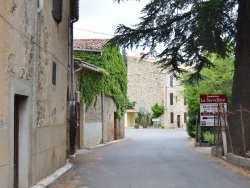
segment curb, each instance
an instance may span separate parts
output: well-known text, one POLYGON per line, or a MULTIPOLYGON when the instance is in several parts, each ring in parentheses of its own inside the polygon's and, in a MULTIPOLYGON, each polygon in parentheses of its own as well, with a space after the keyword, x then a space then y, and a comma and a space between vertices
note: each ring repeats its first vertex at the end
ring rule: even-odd
POLYGON ((69 163, 67 163, 67 164, 57 170, 52 174, 46 178, 45 178, 39 182, 35 185, 30 188, 45 188, 47 187, 57 179, 63 174, 68 171, 68 170, 72 168, 73 164, 69 163))
POLYGON ((108 145, 109 145, 123 141, 127 140, 127 138, 123 138, 125 139, 121 139, 113 141, 112 141, 105 143, 101 144, 91 147, 85 148, 91 150, 92 149, 105 146, 108 145))

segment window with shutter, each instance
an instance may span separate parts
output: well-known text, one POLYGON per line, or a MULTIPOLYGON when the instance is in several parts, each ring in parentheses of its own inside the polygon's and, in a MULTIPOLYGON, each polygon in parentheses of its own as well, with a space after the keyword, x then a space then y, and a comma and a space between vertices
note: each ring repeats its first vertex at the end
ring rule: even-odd
POLYGON ((174 113, 172 111, 170 114, 170 123, 174 123, 174 113))
POLYGON ((170 105, 173 105, 173 93, 170 93, 170 105))
POLYGON ((53 61, 52 72, 52 84, 55 85, 56 85, 56 62, 53 61))
POLYGON ((52 15, 55 20, 59 23, 62 21, 62 0, 53 0, 53 6, 52 15))

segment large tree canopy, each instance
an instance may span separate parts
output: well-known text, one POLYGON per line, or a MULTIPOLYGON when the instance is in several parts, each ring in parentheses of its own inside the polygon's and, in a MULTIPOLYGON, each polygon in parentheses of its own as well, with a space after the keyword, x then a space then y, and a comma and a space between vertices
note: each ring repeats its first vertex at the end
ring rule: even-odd
POLYGON ((159 63, 163 68, 167 68, 175 73, 179 73, 182 71, 179 67, 180 64, 184 64, 189 66, 193 66, 196 71, 193 77, 198 79, 200 74, 199 73, 203 67, 210 67, 212 64, 205 56, 207 52, 215 53, 224 58, 226 56, 230 46, 234 44, 235 32, 236 12, 235 10, 236 4, 235 0, 180 0, 152 0, 141 10, 142 16, 139 23, 133 27, 128 27, 122 24, 117 27, 116 35, 111 42, 115 42, 124 47, 137 47, 141 46, 146 47, 150 50, 143 56, 145 57, 149 55, 157 57, 159 63), (159 44, 163 44, 166 48, 159 53, 155 51, 155 47, 159 44))
MULTIPOLYGON (((117 27, 116 35, 110 42, 126 47, 137 47, 142 46, 150 49, 143 57, 150 55, 156 55, 158 62, 163 68, 167 68, 174 73, 181 73, 180 64, 194 67, 195 71, 192 78, 198 80, 200 77, 200 72, 203 67, 210 67, 214 65, 206 58, 206 53, 214 53, 223 58, 227 56, 227 52, 231 49, 235 51, 234 74, 232 92, 232 114, 229 118, 229 123, 233 146, 234 153, 245 156, 246 151, 250 149, 250 88, 250 1, 248 0, 155 0, 151 0, 142 10, 142 15, 140 18, 140 22, 132 27, 128 27, 122 24, 117 27), (157 54, 155 51, 156 44, 164 44, 165 49, 157 54), (243 125, 244 127, 244 133, 238 128, 243 125), (243 117, 238 109, 244 110, 243 117), (248 143, 244 146, 243 142, 248 143), (243 137, 245 140, 239 139, 243 137), (244 121, 242 123, 242 116, 244 121)), ((113 0, 117 2, 126 0, 113 0)))

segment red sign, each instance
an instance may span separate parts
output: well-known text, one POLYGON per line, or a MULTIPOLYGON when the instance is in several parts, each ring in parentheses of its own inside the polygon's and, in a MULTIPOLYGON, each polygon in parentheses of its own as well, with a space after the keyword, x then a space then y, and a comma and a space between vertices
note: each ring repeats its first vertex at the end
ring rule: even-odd
POLYGON ((217 123, 217 115, 216 115, 218 111, 219 105, 223 105, 225 110, 227 110, 227 98, 225 94, 207 94, 205 95, 200 95, 200 125, 203 126, 215 126, 217 123))
POLYGON ((200 95, 200 103, 227 103, 227 98, 225 94, 211 94, 207 95, 200 95))

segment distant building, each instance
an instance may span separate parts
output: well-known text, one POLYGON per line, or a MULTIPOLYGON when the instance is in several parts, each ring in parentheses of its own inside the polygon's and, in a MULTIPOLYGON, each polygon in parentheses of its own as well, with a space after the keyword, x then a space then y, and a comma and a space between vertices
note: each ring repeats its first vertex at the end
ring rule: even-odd
MULTIPOLYGON (((151 108, 154 104, 164 105, 165 109, 165 113, 160 118, 160 123, 166 128, 172 128, 185 127, 186 117, 186 108, 183 96, 183 87, 179 85, 179 82, 172 75, 167 73, 167 71, 160 68, 155 64, 154 65, 155 60, 150 58, 140 61, 140 57, 127 57, 128 79, 128 97, 130 101, 136 101, 135 110, 140 111, 152 113, 151 108)), ((132 126, 131 124, 127 126, 132 126)))

